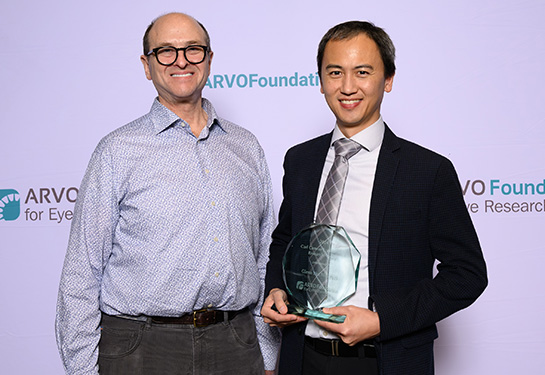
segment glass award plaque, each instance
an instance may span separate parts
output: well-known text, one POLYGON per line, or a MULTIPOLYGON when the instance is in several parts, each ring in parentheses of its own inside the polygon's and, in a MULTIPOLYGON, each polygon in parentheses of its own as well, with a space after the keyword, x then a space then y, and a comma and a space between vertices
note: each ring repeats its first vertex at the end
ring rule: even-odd
POLYGON ((288 305, 288 313, 303 316, 308 318, 340 323, 346 319, 344 315, 327 314, 321 311, 325 307, 339 306, 356 291, 361 255, 342 226, 316 224, 312 224, 300 232, 289 242, 283 261, 283 275, 287 291, 294 303, 288 305))

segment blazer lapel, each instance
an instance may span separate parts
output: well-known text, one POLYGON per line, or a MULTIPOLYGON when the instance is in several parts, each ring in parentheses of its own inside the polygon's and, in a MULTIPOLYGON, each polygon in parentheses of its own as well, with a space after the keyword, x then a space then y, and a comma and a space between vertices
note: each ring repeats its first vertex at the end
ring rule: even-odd
POLYGON ((368 244, 369 248, 368 261, 370 294, 374 289, 374 274, 378 249, 378 245, 385 211, 395 177, 399 161, 399 157, 394 152, 400 148, 400 144, 399 140, 391 130, 386 125, 384 137, 378 159, 371 199, 369 217, 369 237, 368 244))

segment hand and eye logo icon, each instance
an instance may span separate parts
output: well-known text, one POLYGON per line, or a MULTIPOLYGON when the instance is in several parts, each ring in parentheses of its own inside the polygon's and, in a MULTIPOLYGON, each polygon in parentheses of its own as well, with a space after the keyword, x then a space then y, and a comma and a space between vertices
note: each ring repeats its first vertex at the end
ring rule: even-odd
POLYGON ((0 221, 11 221, 15 220, 19 217, 20 213, 20 197, 18 191, 11 189, 0 189, 0 221))

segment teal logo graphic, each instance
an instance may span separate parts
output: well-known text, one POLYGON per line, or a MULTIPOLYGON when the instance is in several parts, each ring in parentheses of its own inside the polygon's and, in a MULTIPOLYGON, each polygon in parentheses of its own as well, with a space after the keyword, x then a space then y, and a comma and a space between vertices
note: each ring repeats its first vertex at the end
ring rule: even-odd
POLYGON ((15 220, 19 217, 20 213, 20 198, 19 194, 16 190, 10 189, 0 189, 0 220, 11 221, 15 220))

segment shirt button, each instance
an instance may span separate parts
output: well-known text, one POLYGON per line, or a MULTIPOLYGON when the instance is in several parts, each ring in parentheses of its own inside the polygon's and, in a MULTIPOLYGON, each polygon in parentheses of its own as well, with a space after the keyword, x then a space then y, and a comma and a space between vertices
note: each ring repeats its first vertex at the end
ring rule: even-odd
POLYGON ((323 336, 326 337, 328 336, 328 332, 326 331, 322 331, 323 336))
POLYGON ((218 237, 214 237, 213 241, 214 239, 214 242, 218 242, 219 241, 218 237))
POLYGON ((208 174, 210 173, 210 170, 209 169, 205 169, 205 173, 208 174))
POLYGON ((211 206, 215 206, 216 204, 213 200, 211 203, 211 206))
POLYGON ((214 276, 217 277, 219 277, 219 272, 215 272, 214 276))
POLYGON ((213 306, 214 305, 210 304, 209 303, 208 308, 212 308, 213 306))

